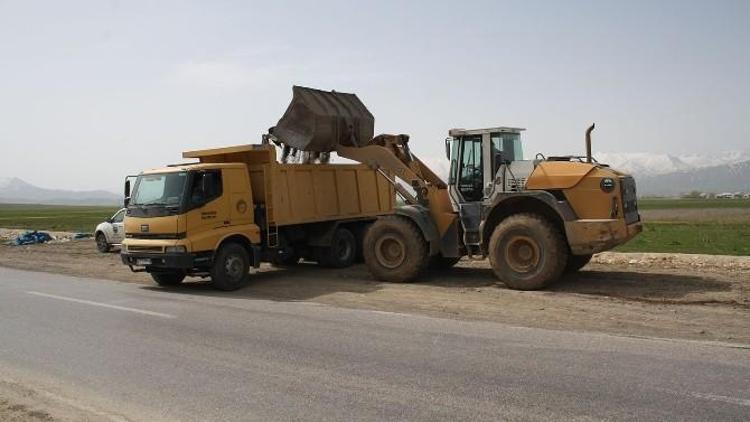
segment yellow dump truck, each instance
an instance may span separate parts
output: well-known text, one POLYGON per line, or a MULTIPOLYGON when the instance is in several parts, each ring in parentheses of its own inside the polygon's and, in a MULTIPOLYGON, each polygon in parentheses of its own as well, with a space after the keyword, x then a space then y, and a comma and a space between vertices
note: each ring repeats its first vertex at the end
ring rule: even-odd
POLYGON ((224 290, 234 290, 246 282, 250 266, 258 267, 261 262, 271 262, 280 265, 292 265, 304 257, 331 267, 343 267, 351 264, 358 254, 365 227, 379 216, 392 214, 395 206, 394 189, 383 174, 360 164, 285 164, 277 161, 276 148, 268 143, 184 152, 182 157, 198 161, 141 172, 131 189, 126 181, 127 212, 121 258, 132 270, 149 272, 157 284, 164 285, 180 284, 186 276, 210 277, 214 286, 224 290))

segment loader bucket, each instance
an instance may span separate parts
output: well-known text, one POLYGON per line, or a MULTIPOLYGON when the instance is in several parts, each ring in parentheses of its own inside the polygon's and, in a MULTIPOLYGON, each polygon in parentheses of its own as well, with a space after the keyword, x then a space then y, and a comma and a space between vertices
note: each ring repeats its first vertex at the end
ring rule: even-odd
POLYGON ((338 144, 349 146, 364 146, 374 135, 374 117, 355 94, 341 93, 334 91, 329 92, 300 86, 293 86, 293 100, 275 127, 271 129, 271 134, 280 141, 294 148, 304 151, 326 152, 334 150, 338 144))

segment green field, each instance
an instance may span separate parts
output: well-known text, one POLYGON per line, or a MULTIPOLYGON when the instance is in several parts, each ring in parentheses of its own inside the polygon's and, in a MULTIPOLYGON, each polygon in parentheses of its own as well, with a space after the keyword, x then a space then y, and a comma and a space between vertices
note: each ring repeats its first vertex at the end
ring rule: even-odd
POLYGON ((647 198, 639 200, 639 209, 643 210, 660 209, 694 209, 717 208, 750 208, 750 199, 681 199, 671 198, 665 199, 647 198))
POLYGON ((22 229, 79 232, 91 233, 98 224, 114 214, 118 208, 105 206, 70 206, 48 205, 6 204, 0 204, 0 228, 17 228, 22 229))
POLYGON ((618 251, 627 252, 655 252, 678 253, 692 253, 726 255, 750 255, 750 224, 731 224, 709 223, 679 222, 650 222, 646 221, 644 225, 644 231, 625 245, 617 248, 618 251))
MULTIPOLYGON (((690 199, 645 199, 639 202, 645 220, 643 233, 616 250, 627 252, 655 252, 750 255, 750 200, 690 199), (658 219, 649 219, 649 210, 661 213, 658 219), (732 218, 724 221, 723 214, 732 214, 732 218)), ((102 206, 64 206, 42 205, 0 204, 0 227, 39 230, 82 232, 92 232, 97 224, 115 213, 118 208, 102 206)))

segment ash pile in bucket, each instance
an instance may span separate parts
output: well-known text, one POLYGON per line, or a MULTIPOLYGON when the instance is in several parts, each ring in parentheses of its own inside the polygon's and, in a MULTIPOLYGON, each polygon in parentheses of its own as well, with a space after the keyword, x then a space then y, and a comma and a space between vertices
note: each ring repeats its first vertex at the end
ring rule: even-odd
POLYGON ((372 139, 374 132, 374 117, 355 94, 321 90, 293 85, 293 96, 292 101, 276 126, 272 127, 264 138, 273 142, 282 148, 281 163, 327 163, 330 158, 330 152, 336 149, 336 145, 353 146, 363 146, 372 139))

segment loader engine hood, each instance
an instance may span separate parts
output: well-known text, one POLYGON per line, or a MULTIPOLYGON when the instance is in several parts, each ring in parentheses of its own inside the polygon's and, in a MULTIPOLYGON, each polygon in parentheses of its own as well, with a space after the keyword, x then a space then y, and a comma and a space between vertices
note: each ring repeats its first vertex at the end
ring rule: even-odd
POLYGON ((325 152, 333 151, 338 144, 349 146, 364 146, 374 135, 374 117, 355 94, 343 93, 333 91, 329 92, 300 86, 294 86, 292 101, 276 126, 270 129, 270 134, 282 143, 302 151, 325 152))
POLYGON ((566 189, 571 188, 576 185, 593 170, 596 168, 596 165, 587 163, 560 161, 544 161, 539 163, 529 177, 526 186, 527 189, 541 190, 546 189, 566 189))

